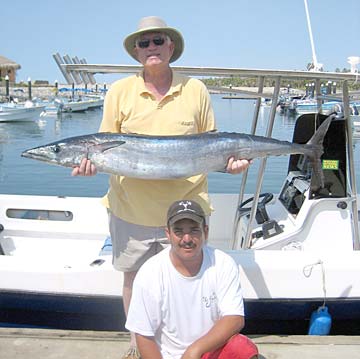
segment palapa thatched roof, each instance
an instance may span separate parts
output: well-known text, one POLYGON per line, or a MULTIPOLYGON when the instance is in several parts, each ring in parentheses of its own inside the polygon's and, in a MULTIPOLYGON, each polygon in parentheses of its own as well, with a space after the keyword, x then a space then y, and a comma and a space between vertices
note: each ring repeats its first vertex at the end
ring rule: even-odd
POLYGON ((21 66, 15 62, 5 57, 0 55, 0 68, 12 68, 16 70, 21 68, 21 66))

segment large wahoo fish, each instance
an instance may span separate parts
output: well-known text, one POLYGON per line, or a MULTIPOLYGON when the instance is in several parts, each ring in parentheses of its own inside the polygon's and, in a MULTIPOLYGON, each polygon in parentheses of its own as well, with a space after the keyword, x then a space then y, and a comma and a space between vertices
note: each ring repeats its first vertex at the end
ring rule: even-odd
POLYGON ((131 134, 98 133, 68 138, 42 146, 24 151, 21 156, 67 167, 72 167, 80 164, 81 160, 85 157, 91 160, 99 172, 114 174, 146 179, 168 179, 183 178, 202 173, 207 173, 215 171, 224 171, 229 158, 233 156, 237 159, 251 159, 268 156, 274 156, 292 154, 303 154, 309 158, 314 172, 318 180, 318 184, 323 187, 324 181, 320 158, 323 152, 323 140, 333 116, 329 116, 321 125, 311 139, 304 145, 258 136, 239 133, 215 132, 178 136, 155 136, 131 134))

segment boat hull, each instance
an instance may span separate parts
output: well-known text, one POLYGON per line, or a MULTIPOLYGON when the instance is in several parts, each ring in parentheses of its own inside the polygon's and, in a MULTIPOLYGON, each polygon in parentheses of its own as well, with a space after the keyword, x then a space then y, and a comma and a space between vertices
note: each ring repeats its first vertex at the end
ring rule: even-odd
POLYGON ((45 111, 45 106, 23 107, 9 107, 0 105, 0 122, 4 122, 25 121, 31 121, 38 120, 45 111))
MULTIPOLYGON (((0 290, 0 326, 38 327, 45 328, 75 330, 125 331, 125 315, 123 309, 122 296, 70 295, 55 293, 45 293, 14 291, 6 291, 0 290)), ((311 313, 316 310, 322 305, 323 301, 317 298, 292 300, 286 299, 263 300, 259 299, 255 300, 245 299, 246 325, 244 332, 248 334, 307 334, 311 313)), ((329 300, 326 305, 332 318, 331 335, 360 335, 360 298, 348 299, 342 298, 334 300, 329 300)))
POLYGON ((62 99, 59 98, 57 102, 56 103, 58 107, 58 112, 72 113, 73 112, 84 112, 90 110, 91 110, 103 107, 104 99, 103 97, 95 96, 90 96, 80 100, 69 101, 62 99))
POLYGON ((8 291, 0 290, 0 326, 22 326, 26 327, 33 326, 45 328, 76 330, 100 330, 125 331, 125 318, 121 296, 103 295, 81 295, 54 293, 45 293, 22 291, 8 291))

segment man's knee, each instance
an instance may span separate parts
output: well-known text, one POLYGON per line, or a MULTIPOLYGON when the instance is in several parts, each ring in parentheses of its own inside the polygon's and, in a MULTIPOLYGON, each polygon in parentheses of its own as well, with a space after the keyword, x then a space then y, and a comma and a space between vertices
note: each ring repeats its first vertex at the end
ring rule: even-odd
POLYGON ((258 348, 252 340, 245 336, 241 334, 237 334, 232 337, 224 346, 212 352, 206 353, 203 355, 201 359, 226 359, 230 358, 235 359, 254 359, 258 358, 258 348))

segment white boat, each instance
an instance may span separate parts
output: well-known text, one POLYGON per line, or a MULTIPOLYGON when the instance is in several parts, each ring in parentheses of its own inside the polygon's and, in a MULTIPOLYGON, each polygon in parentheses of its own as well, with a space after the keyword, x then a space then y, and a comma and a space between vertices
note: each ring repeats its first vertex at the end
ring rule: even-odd
MULTIPOLYGON (((294 106, 293 104, 294 109, 298 114, 309 113, 313 113, 318 111, 319 105, 316 100, 312 99, 306 99, 302 100, 294 100, 294 106)), ((341 103, 337 101, 327 101, 321 104, 321 111, 324 113, 336 112, 340 112, 341 107, 341 103)))
MULTIPOLYGON (((292 108, 297 114, 312 113, 317 112, 318 108, 322 113, 328 114, 334 112, 339 113, 343 113, 343 104, 338 101, 326 101, 320 104, 318 104, 317 100, 311 99, 304 99, 302 100, 293 100, 292 108)), ((360 103, 353 100, 350 104, 350 112, 353 113, 359 107, 360 103)))
POLYGON ((103 107, 104 97, 102 96, 94 96, 92 97, 86 96, 84 97, 80 97, 74 100, 61 98, 57 98, 55 103, 58 109, 58 112, 72 113, 73 112, 82 112, 93 109, 103 107))
POLYGON ((58 102, 57 104, 59 104, 58 111, 61 112, 67 112, 65 113, 74 112, 83 112, 87 110, 88 110, 89 105, 89 101, 87 100, 82 100, 78 99, 80 100, 71 100, 58 102))
POLYGON ((31 121, 38 120, 41 116, 45 115, 45 106, 35 104, 31 101, 27 101, 23 104, 7 103, 0 103, 0 122, 26 121, 31 121))
POLYGON ((86 98, 89 101, 88 106, 88 110, 96 109, 99 108, 103 107, 104 101, 104 96, 100 95, 87 95, 86 98))
MULTIPOLYGON (((261 160, 255 193, 245 195, 247 174, 243 174, 239 194, 210 194, 215 211, 210 220, 210 244, 228 252, 239 265, 247 318, 246 333, 267 332, 284 333, 283 324, 292 332, 298 327, 302 334, 307 328, 311 314, 325 303, 333 320, 331 334, 344 333, 355 322, 359 331, 360 313, 360 243, 356 184, 353 153, 352 130, 349 111, 344 111, 343 117, 333 121, 325 138, 323 161, 326 188, 318 190, 311 187, 312 176, 306 160, 296 155, 290 156, 288 173, 277 193, 266 193, 266 189, 261 186, 267 159, 261 160), (247 204, 250 196, 256 199, 247 204)), ((122 273, 112 269, 106 209, 102 207, 98 198, 88 198, 6 195, 0 195, 0 222, 3 228, 0 234, 0 321, 28 325, 37 325, 62 328, 124 330, 124 317, 121 304, 122 273)), ((258 99, 255 107, 252 133, 256 133, 264 80, 269 79, 276 82, 268 122, 267 136, 270 136, 274 122, 281 81, 295 79, 318 81, 335 80, 343 86, 343 103, 349 103, 347 83, 355 79, 355 75, 339 73, 267 70, 182 68, 174 69, 193 75, 259 77, 258 99)), ((304 143, 311 137, 315 126, 324 119, 324 115, 305 114, 296 121, 293 142, 304 143)), ((98 69, 106 72, 106 65, 98 69)), ((132 67, 130 72, 138 70, 132 67)))

